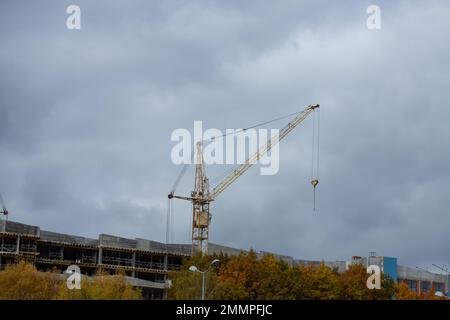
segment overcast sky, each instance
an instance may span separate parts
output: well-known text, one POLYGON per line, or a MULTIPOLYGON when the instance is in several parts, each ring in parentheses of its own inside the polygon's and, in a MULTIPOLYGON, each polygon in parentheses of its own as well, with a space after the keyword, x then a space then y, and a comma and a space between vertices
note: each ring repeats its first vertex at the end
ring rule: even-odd
MULTIPOLYGON (((167 195, 181 167, 171 163, 171 132, 178 128, 193 129, 193 120, 202 120, 206 128, 240 128, 300 110, 307 104, 321 104, 320 180, 317 192, 318 211, 312 212, 311 161, 311 118, 289 135, 280 145, 280 170, 276 176, 261 176, 258 168, 252 168, 213 203, 210 241, 234 247, 270 251, 305 259, 341 260, 375 251, 380 255, 398 257, 400 264, 427 267, 433 263, 450 265, 450 196, 450 108, 450 3, 446 1, 166 1, 79 1, 2 1, 0 5, 0 190, 11 213, 10 220, 39 226, 43 229, 91 237, 104 233, 164 241, 167 195), (81 7, 81 30, 66 29, 67 6, 74 3, 81 7), (381 30, 368 30, 366 9, 372 3, 381 7, 381 30)), ((175 202, 174 241, 190 243, 191 208, 189 202, 175 202)), ((189 195, 193 184, 192 168, 179 187, 178 193, 189 195)), ((229 167, 208 168, 211 178, 227 171, 229 167)), ((282 128, 284 122, 272 124, 269 128, 282 128)))

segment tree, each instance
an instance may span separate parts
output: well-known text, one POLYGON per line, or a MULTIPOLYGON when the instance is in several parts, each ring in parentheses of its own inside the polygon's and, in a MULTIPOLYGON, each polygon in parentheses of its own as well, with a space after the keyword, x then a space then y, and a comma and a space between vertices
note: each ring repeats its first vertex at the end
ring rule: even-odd
POLYGON ((140 290, 133 288, 126 280, 123 274, 119 273, 115 275, 109 275, 102 273, 98 273, 97 275, 91 278, 82 277, 81 288, 79 289, 69 290, 66 285, 65 281, 60 284, 57 299, 64 300, 139 300, 143 298, 140 290))
POLYGON ((256 280, 252 285, 251 289, 252 295, 256 299, 260 299, 264 300, 268 299, 273 300, 282 299, 286 299, 289 292, 289 283, 287 282, 286 275, 288 268, 287 264, 281 260, 277 259, 272 255, 266 255, 258 261, 252 271, 255 273, 254 279, 256 280))
POLYGON ((340 275, 340 281, 341 297, 342 299, 363 300, 368 300, 391 299, 395 293, 395 283, 388 275, 382 274, 381 285, 381 289, 368 289, 366 284, 368 275, 366 269, 361 265, 351 265, 345 272, 340 275))
POLYGON ((416 300, 418 299, 418 295, 414 292, 411 291, 408 286, 404 281, 396 286, 396 299, 399 300, 416 300))
POLYGON ((106 300, 121 299, 125 300, 130 299, 143 299, 140 291, 131 287, 127 282, 123 274, 119 274, 112 276, 101 274, 92 278, 83 277, 80 290, 70 290, 67 288, 66 281, 61 279, 56 272, 51 271, 43 272, 38 271, 32 264, 28 262, 21 261, 16 264, 8 265, 4 271, 0 273, 0 300, 39 300, 68 299, 75 299, 79 300, 84 299, 102 299, 106 300))
POLYGON ((266 255, 259 260, 254 250, 247 253, 241 253, 237 256, 230 258, 228 262, 221 267, 218 279, 218 291, 220 298, 227 299, 284 299, 286 294, 289 292, 287 285, 287 281, 285 274, 289 268, 287 264, 271 255, 266 255))
POLYGON ((168 292, 168 298, 176 300, 195 300, 201 298, 201 294, 202 278, 200 273, 190 271, 189 266, 195 266, 202 271, 210 269, 206 274, 206 286, 205 299, 217 299, 218 292, 217 283, 217 269, 211 268, 211 262, 217 258, 222 262, 227 260, 224 256, 206 256, 199 254, 195 256, 184 260, 180 271, 171 273, 169 276, 172 281, 172 285, 168 292))
POLYGON ((251 289, 256 279, 254 269, 256 267, 257 261, 256 253, 253 251, 247 252, 249 253, 241 252, 239 255, 231 257, 227 263, 221 265, 218 278, 219 286, 218 291, 221 299, 254 299, 255 292, 251 289))
POLYGON ((220 297, 224 299, 335 299, 339 298, 339 292, 338 273, 322 264, 318 267, 312 265, 296 267, 292 267, 287 263, 271 255, 266 255, 259 259, 254 251, 246 253, 242 253, 229 259, 228 263, 222 266, 219 273, 217 291, 221 293, 220 297))
POLYGON ((0 300, 45 300, 54 299, 58 292, 59 281, 55 275, 50 272, 40 272, 30 263, 23 261, 21 261, 16 264, 8 265, 4 271, 0 273, 0 300))
POLYGON ((382 273, 381 278, 382 276, 381 283, 381 290, 371 290, 370 293, 371 297, 369 298, 375 300, 390 299, 388 300, 394 299, 395 295, 395 288, 396 284, 394 280, 387 274, 382 273))
POLYGON ((298 293, 304 296, 305 299, 309 299, 332 300, 339 298, 339 287, 338 276, 337 272, 328 267, 322 262, 318 267, 313 265, 303 266, 300 267, 301 282, 304 287, 299 289, 304 291, 298 293))
POLYGON ((410 290, 408 286, 405 282, 402 282, 395 286, 396 298, 399 300, 448 300, 448 298, 446 297, 440 297, 435 295, 435 291, 433 290, 429 290, 431 291, 424 293, 423 291, 419 294, 415 292, 410 290))
MULTIPOLYGON (((379 299, 392 299, 396 291, 395 282, 387 275, 382 274, 381 289, 371 290, 366 286, 368 275, 366 269, 360 265, 350 266, 348 270, 342 273, 327 266, 323 262, 318 265, 311 264, 298 266, 293 266, 282 260, 272 255, 265 255, 260 258, 253 250, 229 257, 220 257, 222 262, 218 272, 211 270, 208 274, 206 299, 272 299, 276 300, 281 299, 362 299, 366 300, 379 299)), ((189 266, 196 265, 202 270, 206 269, 215 257, 203 256, 197 256, 184 262, 181 272, 172 274, 173 284, 168 297, 174 299, 196 299, 200 298, 201 278, 188 270, 189 266)))
POLYGON ((369 299, 369 290, 366 285, 367 277, 367 272, 362 265, 352 265, 340 276, 341 298, 347 300, 358 300, 369 299))

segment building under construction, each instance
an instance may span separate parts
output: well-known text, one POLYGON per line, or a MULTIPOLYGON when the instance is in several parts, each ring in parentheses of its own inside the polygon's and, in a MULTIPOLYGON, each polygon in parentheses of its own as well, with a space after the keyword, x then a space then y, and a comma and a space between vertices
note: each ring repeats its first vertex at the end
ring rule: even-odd
MULTIPOLYGON (((53 270, 63 274, 71 264, 79 266, 82 274, 88 276, 92 276, 100 270, 114 275, 118 270, 124 273, 128 282, 141 290, 145 299, 163 299, 170 284, 167 280, 170 273, 179 270, 183 259, 191 255, 191 244, 166 244, 145 239, 131 239, 105 234, 100 234, 97 239, 82 237, 42 230, 39 227, 0 219, 0 270, 4 269, 7 264, 14 263, 20 260, 24 260, 32 262, 38 270, 43 271, 53 270)), ((240 250, 210 243, 211 253, 238 254, 240 250)))
POLYGON ((162 243, 143 239, 129 239, 103 234, 96 239, 75 236, 42 230, 38 227, 10 221, 0 221, 0 270, 4 268, 6 264, 21 260, 31 261, 40 271, 55 270, 64 273, 68 266, 75 264, 80 267, 82 274, 91 276, 100 270, 112 274, 119 270, 123 272, 130 283, 142 290, 145 299, 160 299, 164 297, 164 292, 168 285, 167 278, 168 273, 178 270, 182 262, 182 258, 190 255, 190 246, 176 245, 166 245, 162 243), (167 264, 165 260, 167 256, 167 264))
MULTIPOLYGON (((0 220, 0 271, 8 264, 22 260, 31 261, 40 271, 54 270, 63 274, 69 266, 74 264, 80 267, 81 273, 90 277, 100 270, 112 274, 120 271, 124 273, 128 282, 141 290, 145 299, 164 299, 170 284, 168 277, 170 273, 179 270, 183 259, 191 255, 191 244, 169 244, 143 239, 129 239, 110 235, 102 234, 96 239, 58 233, 42 230, 38 227, 10 221, 0 220)), ((446 274, 438 274, 423 270, 397 265, 397 258, 377 256, 373 254, 367 258, 355 257, 348 261, 299 260, 292 257, 263 251, 256 253, 258 257, 270 254, 292 265, 319 264, 323 263, 338 272, 344 272, 350 264, 373 265, 378 265, 384 273, 389 275, 394 281, 407 283, 410 289, 416 292, 439 291, 450 295, 448 291, 450 276, 446 274)), ((217 254, 236 255, 244 250, 225 246, 209 243, 209 254, 217 254)))
MULTIPOLYGON (((145 239, 130 239, 101 233, 96 239, 41 230, 40 227, 6 220, 0 220, 0 271, 5 269, 6 265, 22 260, 32 262, 39 271, 54 271, 64 274, 69 265, 78 265, 83 276, 93 276, 96 272, 101 271, 114 274, 118 271, 123 272, 128 282, 141 290, 145 299, 164 299, 170 284, 168 277, 170 273, 179 270, 183 259, 191 255, 191 244, 166 244, 145 239)), ((244 250, 211 243, 209 243, 209 254, 237 255, 244 250)), ((292 257, 265 252, 256 253, 260 257, 267 254, 271 254, 289 263, 293 262, 292 257)))

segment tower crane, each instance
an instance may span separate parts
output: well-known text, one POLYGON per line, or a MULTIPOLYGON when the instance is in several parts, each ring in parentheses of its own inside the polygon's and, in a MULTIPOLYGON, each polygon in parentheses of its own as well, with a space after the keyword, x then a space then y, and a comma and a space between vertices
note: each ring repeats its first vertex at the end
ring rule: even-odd
MULTIPOLYGON (((309 105, 284 127, 264 145, 253 154, 246 159, 244 163, 240 165, 213 188, 210 190, 209 181, 206 175, 203 161, 202 146, 202 141, 196 142, 196 166, 194 188, 190 196, 185 196, 175 195, 175 186, 169 194, 167 198, 171 199, 175 198, 190 201, 192 202, 192 256, 196 251, 207 254, 208 250, 209 230, 209 226, 211 222, 211 217, 210 202, 215 201, 218 196, 248 170, 258 160, 267 153, 270 149, 291 132, 319 107, 317 103, 316 105, 309 105)), ((315 189, 319 180, 312 177, 311 183, 315 189)), ((175 184, 178 184, 180 178, 179 176, 175 184)), ((186 171, 183 167, 182 174, 186 171)))
POLYGON ((8 213, 8 211, 5 205, 2 195, 0 193, 0 206, 1 206, 0 210, 0 214, 2 214, 7 219, 9 211, 8 213))
POLYGON ((1 205, 0 211, 0 215, 4 217, 2 217, 1 216, 0 221, 4 219, 3 227, 1 231, 1 232, 5 232, 6 230, 6 226, 8 219, 8 215, 9 213, 5 205, 2 195, 0 193, 0 207, 1 205))

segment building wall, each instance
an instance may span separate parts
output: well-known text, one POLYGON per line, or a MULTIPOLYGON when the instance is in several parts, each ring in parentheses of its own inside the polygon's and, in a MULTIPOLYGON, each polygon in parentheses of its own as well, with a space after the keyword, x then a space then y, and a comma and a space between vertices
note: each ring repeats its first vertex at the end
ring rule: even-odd
POLYGON ((385 274, 389 275, 391 279, 392 279, 396 282, 398 281, 397 264, 397 258, 391 257, 383 257, 383 263, 382 270, 384 273, 385 274))
POLYGON ((435 291, 440 291, 447 294, 448 289, 446 285, 447 280, 447 276, 426 271, 415 268, 408 267, 404 266, 398 266, 398 281, 407 283, 411 290, 415 291, 418 293, 427 292, 429 288, 435 291))

